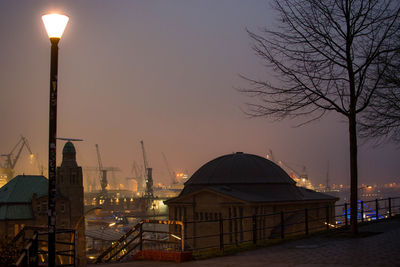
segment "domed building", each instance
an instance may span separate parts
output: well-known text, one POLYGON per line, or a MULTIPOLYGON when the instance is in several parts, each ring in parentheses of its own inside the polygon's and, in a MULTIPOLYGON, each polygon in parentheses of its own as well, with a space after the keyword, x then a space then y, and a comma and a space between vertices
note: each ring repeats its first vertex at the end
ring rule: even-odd
MULTIPOLYGON (((219 242, 219 237, 203 239, 192 237, 207 235, 218 232, 220 227, 217 223, 220 218, 224 219, 223 225, 224 231, 224 244, 229 244, 243 242, 252 238, 252 216, 256 214, 257 222, 257 239, 265 239, 280 236, 282 218, 288 226, 283 230, 287 233, 295 232, 298 225, 305 221, 304 209, 308 209, 307 218, 313 226, 326 224, 326 217, 331 222, 334 218, 334 204, 338 199, 334 197, 297 186, 295 181, 279 166, 268 159, 255 155, 238 152, 219 157, 207 163, 197 170, 185 184, 180 195, 165 202, 169 209, 169 218, 186 222, 185 235, 189 247, 196 248, 214 245, 219 242), (199 223, 202 221, 212 221, 216 223, 199 223), (296 213, 297 210, 304 210, 300 214, 296 213), (283 218, 280 216, 283 211, 283 218)), ((304 223, 300 227, 304 230, 304 223)))

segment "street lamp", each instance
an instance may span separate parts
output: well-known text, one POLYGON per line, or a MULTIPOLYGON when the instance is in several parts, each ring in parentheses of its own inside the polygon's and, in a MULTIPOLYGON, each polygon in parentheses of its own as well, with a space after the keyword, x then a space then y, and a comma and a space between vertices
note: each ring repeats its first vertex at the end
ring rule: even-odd
POLYGON ((57 86, 58 64, 58 43, 64 31, 69 19, 67 16, 59 14, 52 13, 43 15, 42 19, 51 43, 51 55, 50 78, 50 92, 49 115, 49 138, 48 181, 49 184, 48 189, 48 266, 55 266, 56 252, 56 172, 56 141, 57 119, 57 86))

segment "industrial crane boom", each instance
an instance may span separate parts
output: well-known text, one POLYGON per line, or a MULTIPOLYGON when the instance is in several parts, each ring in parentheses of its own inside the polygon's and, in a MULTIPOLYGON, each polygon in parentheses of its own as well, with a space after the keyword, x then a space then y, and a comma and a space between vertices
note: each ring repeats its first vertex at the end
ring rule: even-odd
POLYGON ((162 152, 161 151, 164 161, 164 162, 166 166, 168 174, 170 177, 173 184, 176 184, 177 183, 175 174, 171 169, 167 159, 164 153, 162 152))
POLYGON ((148 164, 147 160, 143 141, 140 141, 142 149, 144 165, 146 177, 145 181, 146 183, 145 197, 149 198, 153 198, 154 197, 153 192, 153 185, 152 172, 152 168, 148 166, 148 164))
POLYGON ((107 170, 104 169, 102 163, 101 157, 98 144, 95 144, 96 149, 97 153, 98 162, 99 170, 99 174, 101 189, 101 194, 104 198, 106 194, 106 188, 108 184, 107 177, 107 170))
POLYGON ((10 153, 6 154, 1 154, 1 156, 5 158, 5 163, 2 167, 1 165, 0 167, 4 168, 3 172, 5 172, 7 181, 10 181, 14 176, 14 169, 19 159, 21 154, 24 147, 26 147, 30 154, 30 160, 32 161, 34 157, 34 155, 31 150, 28 141, 25 137, 21 135, 20 139, 17 143, 13 148, 10 153), (13 155, 16 150, 16 154, 14 158, 13 159, 13 155))
POLYGON ((21 136, 20 140, 18 142, 13 148, 9 154, 3 154, 0 156, 6 157, 6 168, 14 169, 15 166, 18 161, 19 158, 24 147, 25 145, 31 156, 33 155, 33 154, 30 148, 29 144, 27 140, 24 136, 21 136), (16 155, 14 159, 12 159, 12 156, 14 152, 19 145, 21 145, 20 146, 16 155))
POLYGON ((141 142, 140 140, 142 150, 144 165, 145 170, 147 170, 148 166, 148 164, 145 151, 143 139, 141 142))
POLYGON ((103 170, 102 162, 100 153, 98 144, 95 144, 97 155, 98 161, 99 171, 103 170))

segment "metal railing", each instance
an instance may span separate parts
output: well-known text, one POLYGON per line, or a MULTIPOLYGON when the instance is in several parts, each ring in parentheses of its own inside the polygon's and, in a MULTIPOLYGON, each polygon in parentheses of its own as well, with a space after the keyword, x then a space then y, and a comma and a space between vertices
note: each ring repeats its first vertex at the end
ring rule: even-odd
MULTIPOLYGON (((265 214, 227 218, 222 218, 219 213, 219 218, 214 218, 207 220, 184 221, 183 224, 186 232, 185 237, 186 250, 197 251, 209 249, 218 249, 222 251, 228 247, 237 246, 240 244, 257 244, 261 242, 273 239, 282 239, 299 235, 308 235, 314 232, 349 226, 350 220, 350 206, 348 202, 340 205, 301 209, 265 214), (196 233, 208 233, 200 235, 196 233)), ((358 223, 373 221, 389 218, 400 214, 400 196, 395 198, 379 199, 368 201, 358 201, 358 223)))
MULTIPOLYGON (((259 214, 248 216, 238 216, 230 218, 223 218, 220 213, 210 213, 207 220, 180 221, 174 220, 143 220, 138 223, 119 239, 113 242, 111 246, 98 256, 94 262, 98 263, 102 262, 119 261, 139 251, 146 250, 190 251, 194 252, 209 249, 216 249, 222 251, 227 248, 234 247, 245 243, 256 245, 272 239, 281 239, 301 235, 308 235, 315 232, 348 226, 350 221, 350 211, 348 202, 340 205, 280 211, 275 213, 259 214), (155 225, 166 225, 169 229, 156 229, 155 225)), ((358 222, 374 221, 392 217, 400 214, 400 197, 368 201, 358 201, 358 222)))
POLYGON ((184 235, 183 224, 181 221, 165 220, 143 220, 139 222, 126 233, 117 240, 113 242, 111 246, 105 250, 96 258, 94 262, 97 263, 115 261, 120 261, 126 257, 133 256, 135 252, 152 249, 160 250, 181 251, 185 251, 184 235), (179 233, 173 233, 168 230, 161 230, 153 228, 154 225, 175 225, 179 227, 179 233))
MULTIPOLYGON (((208 249, 216 249, 222 251, 228 248, 237 246, 241 244, 251 244, 256 245, 272 239, 281 239, 301 235, 308 235, 314 232, 349 226, 350 212, 348 202, 340 205, 280 211, 280 212, 247 216, 239 216, 228 218, 223 218, 220 213, 210 213, 207 220, 180 221, 174 220, 143 220, 139 222, 120 238, 112 243, 110 247, 102 252, 96 259, 96 263, 122 260, 140 251, 146 250, 191 251, 200 251, 208 249)), ((38 266, 38 264, 46 262, 47 249, 47 228, 26 227, 11 241, 15 244, 22 246, 21 254, 13 266, 38 266), (31 239, 25 240, 27 230, 34 231, 31 239)), ((374 221, 389 218, 400 214, 400 197, 368 201, 358 201, 358 222, 374 221)), ((77 259, 75 230, 57 230, 57 235, 64 235, 57 240, 58 248, 58 266, 77 266, 77 259), (66 237, 65 234, 72 234, 74 237, 66 237)))
MULTIPOLYGON (((48 236, 47 227, 39 227, 25 226, 11 241, 10 243, 14 244, 18 247, 21 247, 20 254, 12 266, 19 267, 27 267, 43 265, 47 264, 48 254, 48 236)), ((75 230, 69 229, 57 229, 56 234, 56 266, 77 266, 77 242, 75 230)))

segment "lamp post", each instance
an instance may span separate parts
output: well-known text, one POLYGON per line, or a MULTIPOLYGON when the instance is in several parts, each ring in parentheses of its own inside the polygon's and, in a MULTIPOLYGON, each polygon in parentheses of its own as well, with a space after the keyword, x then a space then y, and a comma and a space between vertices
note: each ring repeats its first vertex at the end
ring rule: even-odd
POLYGON ((48 180, 49 184, 48 189, 48 266, 52 267, 56 265, 56 141, 57 119, 57 85, 58 63, 58 44, 61 37, 68 22, 69 18, 64 15, 51 13, 53 14, 47 14, 42 16, 42 19, 51 43, 51 55, 50 78, 50 91, 49 114, 49 139, 48 180))

